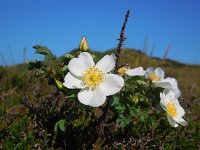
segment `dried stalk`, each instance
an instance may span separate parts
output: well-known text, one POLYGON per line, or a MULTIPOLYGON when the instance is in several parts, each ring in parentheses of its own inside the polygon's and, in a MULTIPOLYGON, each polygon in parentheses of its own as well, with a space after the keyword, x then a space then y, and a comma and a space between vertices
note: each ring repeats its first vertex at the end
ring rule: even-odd
POLYGON ((117 72, 117 69, 120 68, 120 59, 122 48, 122 46, 124 42, 127 38, 125 36, 125 31, 126 25, 128 21, 128 18, 130 14, 130 10, 129 9, 126 13, 125 18, 123 25, 121 29, 120 38, 116 40, 120 40, 119 41, 116 54, 116 59, 115 72, 117 72))
MULTIPOLYGON (((115 72, 117 72, 117 71, 120 66, 120 56, 122 48, 123 43, 126 39, 125 34, 125 30, 128 19, 130 12, 129 10, 128 10, 125 17, 125 20, 121 29, 121 32, 119 40, 118 38, 119 41, 116 54, 115 53, 116 57, 115 72)), ((103 124, 101 123, 105 122, 108 111, 108 107, 109 103, 107 102, 111 99, 110 95, 108 98, 107 96, 107 99, 104 104, 104 107, 101 107, 103 113, 99 119, 98 120, 96 124, 103 124)))

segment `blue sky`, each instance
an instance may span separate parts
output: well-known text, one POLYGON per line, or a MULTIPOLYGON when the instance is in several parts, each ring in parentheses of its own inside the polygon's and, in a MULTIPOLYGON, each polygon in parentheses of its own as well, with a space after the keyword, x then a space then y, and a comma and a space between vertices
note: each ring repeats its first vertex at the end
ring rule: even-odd
POLYGON ((163 57, 165 50, 170 43, 171 47, 168 57, 182 62, 194 64, 200 64, 200 0, 113 0, 42 0, 0 0, 0 51, 5 60, 2 60, 2 56, 0 56, 0 65, 6 64, 8 65, 21 63, 23 59, 23 48, 25 47, 27 51, 26 56, 28 60, 40 59, 42 57, 35 54, 32 46, 37 44, 44 45, 53 51, 53 53, 59 56, 69 52, 78 46, 82 36, 86 34, 90 49, 104 51, 117 46, 117 35, 119 35, 124 18, 125 12, 129 9, 132 15, 129 19, 126 32, 128 38, 125 46, 129 48, 143 49, 144 38, 147 36, 148 48, 148 52, 150 52, 155 41, 156 45, 154 56, 159 57, 163 57))

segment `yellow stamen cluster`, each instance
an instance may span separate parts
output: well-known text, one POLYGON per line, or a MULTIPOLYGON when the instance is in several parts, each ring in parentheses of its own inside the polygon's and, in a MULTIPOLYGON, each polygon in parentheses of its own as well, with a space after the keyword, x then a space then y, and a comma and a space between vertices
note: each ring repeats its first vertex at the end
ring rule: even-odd
POLYGON ((161 78, 154 73, 150 73, 148 78, 153 81, 159 81, 160 79, 161 78))
POLYGON ((167 113, 172 117, 175 117, 177 114, 177 110, 175 106, 175 103, 171 102, 170 102, 166 104, 167 113))
POLYGON ((95 67, 90 67, 89 69, 85 70, 85 72, 83 76, 83 82, 87 87, 91 88, 95 88, 103 82, 103 77, 104 75, 102 71, 95 67))
POLYGON ((121 77, 122 76, 126 74, 124 73, 128 70, 127 67, 124 66, 124 67, 119 68, 117 71, 121 77))

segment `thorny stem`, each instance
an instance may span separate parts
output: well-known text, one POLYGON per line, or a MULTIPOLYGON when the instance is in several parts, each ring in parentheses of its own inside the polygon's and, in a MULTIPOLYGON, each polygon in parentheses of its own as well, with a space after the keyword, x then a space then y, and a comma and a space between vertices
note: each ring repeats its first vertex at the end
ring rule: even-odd
MULTIPOLYGON (((116 54, 115 53, 116 57, 115 72, 117 72, 117 70, 120 66, 119 67, 120 63, 120 55, 122 48, 123 43, 126 39, 125 34, 125 30, 128 19, 130 13, 129 9, 126 13, 124 22, 122 27, 121 30, 120 38, 118 39, 119 41, 116 54)), ((107 97, 107 99, 103 108, 102 109, 103 113, 101 117, 100 117, 98 122, 96 123, 99 124, 105 121, 108 111, 108 103, 109 105, 108 101, 112 98, 110 97, 111 96, 107 97)))
POLYGON ((128 21, 128 17, 130 16, 130 11, 129 9, 126 13, 125 18, 123 25, 121 29, 120 38, 116 40, 120 40, 119 41, 116 54, 115 53, 116 57, 115 72, 116 72, 118 71, 116 70, 120 68, 120 57, 122 49, 122 46, 125 40, 127 39, 125 35, 125 31, 126 25, 128 21))

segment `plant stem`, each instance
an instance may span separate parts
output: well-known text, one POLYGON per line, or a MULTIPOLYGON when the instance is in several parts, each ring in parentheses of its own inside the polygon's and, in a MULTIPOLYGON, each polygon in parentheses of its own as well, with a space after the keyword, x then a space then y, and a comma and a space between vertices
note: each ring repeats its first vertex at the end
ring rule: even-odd
MULTIPOLYGON (((118 39, 119 41, 116 54, 115 53, 116 57, 115 72, 117 72, 117 71, 120 66, 120 55, 122 48, 123 43, 125 40, 126 39, 125 34, 125 30, 128 19, 130 13, 129 9, 126 13, 124 22, 122 27, 121 30, 120 38, 118 39)), ((96 123, 99 124, 100 124, 105 121, 108 111, 109 104, 108 102, 111 98, 111 96, 108 96, 103 108, 102 109, 103 113, 101 117, 100 117, 98 122, 96 123)))
POLYGON ((116 55, 116 59, 115 72, 117 72, 117 71, 120 67, 120 57, 122 49, 122 46, 125 40, 127 39, 125 35, 125 31, 126 25, 128 21, 128 17, 130 16, 130 11, 129 9, 126 13, 125 18, 123 25, 121 29, 120 38, 116 40, 120 40, 119 41, 116 54, 114 55, 116 55))

